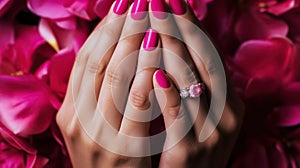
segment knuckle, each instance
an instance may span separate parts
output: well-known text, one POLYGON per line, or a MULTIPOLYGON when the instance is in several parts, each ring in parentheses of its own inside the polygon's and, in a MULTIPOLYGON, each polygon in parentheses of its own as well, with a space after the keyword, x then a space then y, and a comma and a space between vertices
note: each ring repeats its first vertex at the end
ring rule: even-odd
POLYGON ((109 86, 117 85, 120 84, 124 84, 128 82, 128 77, 126 75, 122 74, 122 72, 121 71, 117 71, 112 68, 108 68, 110 69, 107 69, 106 76, 106 81, 109 86))
POLYGON ((150 105, 150 103, 148 99, 148 95, 140 91, 140 90, 135 89, 130 92, 130 100, 133 106, 139 109, 144 110, 142 109, 147 109, 150 105))
POLYGON ((165 116, 168 117, 177 118, 180 114, 181 116, 180 109, 180 105, 179 103, 173 106, 166 107, 166 111, 164 113, 165 116))
POLYGON ((108 156, 108 160, 112 163, 113 163, 114 166, 119 166, 123 165, 131 160, 130 159, 129 157, 115 154, 112 154, 108 156))
POLYGON ((91 73, 94 74, 103 75, 105 72, 107 65, 106 63, 102 61, 98 63, 98 62, 93 61, 89 61, 87 66, 87 70, 91 73))
POLYGON ((206 149, 209 150, 213 150, 217 145, 220 140, 220 136, 218 131, 214 131, 206 140, 201 143, 201 146, 206 149))
POLYGON ((79 136, 79 130, 78 123, 76 115, 74 116, 73 116, 71 121, 67 126, 65 130, 65 134, 71 139, 73 139, 79 136))

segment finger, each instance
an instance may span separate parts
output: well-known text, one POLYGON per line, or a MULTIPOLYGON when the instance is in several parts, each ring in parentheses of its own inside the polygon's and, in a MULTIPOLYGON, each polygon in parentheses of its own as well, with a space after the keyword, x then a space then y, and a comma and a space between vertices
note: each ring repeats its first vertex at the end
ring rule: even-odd
MULTIPOLYGON (((78 97, 79 93, 85 94, 90 96, 85 96, 87 102, 95 102, 99 96, 95 96, 100 87, 101 83, 99 83, 103 77, 103 73, 110 58, 112 54, 112 51, 116 44, 116 41, 119 39, 125 19, 124 15, 114 13, 115 6, 118 6, 119 1, 113 4, 108 14, 99 24, 91 34, 87 40, 78 53, 76 59, 72 72, 69 84, 67 96, 68 96, 68 93, 74 93, 70 96, 74 97, 78 97)), ((128 5, 123 1, 124 6, 128 5)))
MULTIPOLYGON (((176 24, 173 19, 172 15, 167 15, 167 17, 163 19, 158 18, 153 12, 150 16, 151 25, 154 27, 161 27, 161 36, 163 48, 163 59, 166 71, 179 90, 183 89, 188 88, 193 84, 199 83, 201 80, 196 67, 185 45, 181 39, 181 36, 176 24)), ((200 102, 200 98, 192 99, 188 98, 183 100, 190 115, 191 121, 195 123, 194 129, 196 134, 199 134, 204 122, 207 115, 207 103, 206 96, 202 94, 200 102)), ((151 1, 151 7, 156 5, 155 2, 157 1, 151 1)))
MULTIPOLYGON (((239 124, 238 123, 237 118, 240 118, 240 114, 236 113, 226 100, 227 89, 226 82, 226 77, 223 64, 221 59, 217 51, 210 40, 206 35, 199 27, 199 22, 194 15, 188 6, 180 0, 184 10, 181 12, 176 11, 175 5, 173 3, 175 2, 170 1, 170 5, 175 14, 177 13, 174 18, 177 24, 191 56, 194 61, 203 81, 207 86, 208 91, 211 95, 211 99, 209 112, 209 116, 216 126, 220 122, 220 128, 226 128, 224 129, 230 132, 237 129, 239 124)), ((213 132, 214 128, 213 127, 207 131, 205 136, 203 133, 203 138, 198 137, 203 140, 213 132)), ((228 96, 234 96, 231 92, 228 96)), ((209 127, 205 127, 204 129, 209 127)))
POLYGON ((129 94, 129 98, 126 105, 125 111, 120 130, 120 132, 127 135, 143 137, 147 137, 149 134, 149 124, 151 120, 152 112, 152 104, 154 99, 153 90, 153 85, 152 78, 155 70, 159 67, 160 59, 160 51, 158 35, 155 30, 149 29, 146 33, 139 55, 138 60, 137 71, 129 94))
POLYGON ((153 77, 153 82, 155 90, 155 94, 159 105, 163 114, 166 130, 167 135, 166 137, 166 141, 164 146, 164 150, 168 150, 175 145, 185 137, 191 128, 193 124, 191 122, 187 113, 184 109, 183 105, 181 103, 179 95, 176 88, 175 88, 170 79, 160 68, 155 73, 153 77))
MULTIPOLYGON (((131 14, 128 14, 122 31, 121 36, 115 49, 111 59, 107 67, 102 85, 98 103, 98 108, 103 115, 105 119, 111 126, 117 130, 119 130, 121 122, 122 116, 122 112, 124 112, 125 105, 131 81, 134 75, 136 67, 137 59, 139 48, 143 38, 145 32, 148 26, 148 17, 145 17, 138 20, 132 18, 131 14)), ((132 11, 132 5, 129 10, 132 11)))

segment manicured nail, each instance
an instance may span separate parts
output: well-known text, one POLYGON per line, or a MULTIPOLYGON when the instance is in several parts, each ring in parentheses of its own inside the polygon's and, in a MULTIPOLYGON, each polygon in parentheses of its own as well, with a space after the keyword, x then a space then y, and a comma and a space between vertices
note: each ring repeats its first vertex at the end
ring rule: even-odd
POLYGON ((158 35, 156 31, 152 29, 148 29, 144 38, 143 44, 143 48, 148 51, 150 51, 154 49, 158 46, 158 35))
POLYGON ((156 72, 155 76, 158 84, 163 88, 168 88, 170 87, 170 83, 164 72, 160 69, 156 72))
POLYGON ((132 8, 131 13, 132 18, 136 20, 140 20, 144 18, 146 16, 146 12, 147 10, 148 4, 147 0, 135 0, 132 8))
POLYGON ((184 1, 182 0, 170 0, 170 5, 172 9, 173 12, 178 15, 182 15, 186 13, 186 5, 184 1))
POLYGON ((128 4, 128 0, 116 0, 116 2, 113 10, 114 12, 115 13, 119 15, 120 15, 124 14, 127 10, 129 2, 128 4))
POLYGON ((165 19, 167 16, 167 7, 164 1, 165 0, 152 0, 151 2, 151 6, 153 13, 155 17, 161 19, 165 19))

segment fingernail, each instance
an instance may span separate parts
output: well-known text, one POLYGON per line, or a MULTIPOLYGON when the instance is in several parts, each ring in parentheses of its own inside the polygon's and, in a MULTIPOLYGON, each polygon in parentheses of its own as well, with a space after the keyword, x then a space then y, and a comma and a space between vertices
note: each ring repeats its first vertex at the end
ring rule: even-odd
POLYGON ((182 15, 186 13, 186 5, 184 1, 182 0, 172 0, 170 1, 170 5, 171 7, 173 12, 178 15, 182 15))
POLYGON ((151 2, 151 6, 153 13, 154 16, 159 19, 165 19, 167 16, 167 7, 164 1, 165 0, 152 0, 151 2))
POLYGON ((168 88, 170 87, 170 83, 164 72, 160 69, 158 70, 157 71, 155 75, 157 82, 162 88, 168 88))
POLYGON ((124 14, 127 10, 129 2, 128 4, 128 0, 116 0, 116 2, 113 10, 114 12, 115 13, 119 15, 120 15, 124 14))
POLYGON ((147 0, 135 0, 131 11, 131 17, 136 20, 140 20, 144 18, 146 16, 146 12, 147 10, 148 4, 147 0))
POLYGON ((158 35, 156 31, 152 29, 148 29, 145 36, 143 44, 143 48, 148 51, 150 51, 154 49, 158 46, 158 35))

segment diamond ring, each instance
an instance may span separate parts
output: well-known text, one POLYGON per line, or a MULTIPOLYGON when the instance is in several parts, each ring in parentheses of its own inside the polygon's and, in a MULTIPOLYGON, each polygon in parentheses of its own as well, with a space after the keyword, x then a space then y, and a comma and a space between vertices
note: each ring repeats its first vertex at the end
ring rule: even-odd
POLYGON ((197 84, 193 84, 189 87, 183 89, 179 91, 180 96, 181 98, 185 98, 189 97, 194 98, 200 97, 203 92, 204 88, 205 90, 205 85, 202 83, 195 83, 197 84))

